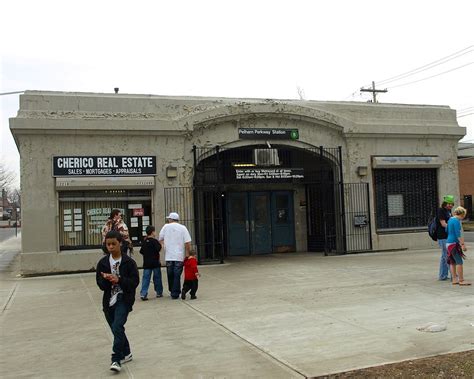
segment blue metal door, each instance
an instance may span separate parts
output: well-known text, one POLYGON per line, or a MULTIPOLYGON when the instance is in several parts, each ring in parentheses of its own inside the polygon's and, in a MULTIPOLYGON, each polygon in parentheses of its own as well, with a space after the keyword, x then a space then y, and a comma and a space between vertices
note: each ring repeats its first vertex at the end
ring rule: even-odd
POLYGON ((228 254, 232 256, 239 255, 250 255, 249 228, 248 195, 246 192, 238 192, 236 193, 229 193, 227 197, 227 223, 228 245, 228 254))
POLYGON ((250 219, 250 226, 251 248, 253 254, 263 254, 272 252, 272 241, 271 218, 270 196, 270 192, 251 192, 249 205, 250 205, 249 213, 250 219))
POLYGON ((295 251, 294 211, 293 206, 293 193, 289 191, 241 192, 228 193, 226 206, 227 210, 227 240, 228 252, 229 256, 256 254, 264 254, 274 252, 280 252, 295 251))
POLYGON ((295 251, 295 237, 294 222, 293 199, 293 193, 289 191, 276 191, 271 194, 272 210, 272 237, 273 235, 272 243, 274 252, 282 252, 295 251))

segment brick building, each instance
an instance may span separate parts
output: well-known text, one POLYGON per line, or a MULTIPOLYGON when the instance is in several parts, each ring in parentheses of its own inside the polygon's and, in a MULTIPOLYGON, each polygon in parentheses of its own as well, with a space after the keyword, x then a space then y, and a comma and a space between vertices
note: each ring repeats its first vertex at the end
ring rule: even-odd
POLYGON ((460 143, 458 149, 458 157, 459 179, 459 184, 460 196, 463 201, 463 205, 468 211, 468 215, 471 220, 474 219, 473 201, 474 195, 474 144, 460 143))

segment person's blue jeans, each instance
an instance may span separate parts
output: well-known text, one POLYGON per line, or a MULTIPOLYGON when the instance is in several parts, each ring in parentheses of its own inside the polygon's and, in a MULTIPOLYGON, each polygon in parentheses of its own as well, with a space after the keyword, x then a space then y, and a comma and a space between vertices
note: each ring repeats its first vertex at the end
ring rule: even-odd
POLYGON ((447 262, 447 256, 446 239, 438 239, 438 243, 441 249, 441 255, 439 269, 439 280, 444 280, 448 279, 449 271, 449 266, 447 262))
POLYGON ((142 284, 140 294, 141 297, 147 297, 151 277, 153 273, 153 276, 154 289, 157 296, 162 296, 163 290, 161 270, 162 268, 158 267, 153 269, 144 269, 143 271, 142 284))
POLYGON ((105 317, 110 327, 114 337, 113 341, 112 352, 111 362, 118 362, 131 352, 129 342, 126 336, 124 326, 128 317, 128 308, 121 298, 120 293, 116 303, 106 311, 104 311, 105 317))
POLYGON ((183 262, 179 261, 167 261, 166 264, 167 269, 168 287, 172 298, 176 299, 180 296, 181 290, 180 279, 182 274, 183 268, 183 262))

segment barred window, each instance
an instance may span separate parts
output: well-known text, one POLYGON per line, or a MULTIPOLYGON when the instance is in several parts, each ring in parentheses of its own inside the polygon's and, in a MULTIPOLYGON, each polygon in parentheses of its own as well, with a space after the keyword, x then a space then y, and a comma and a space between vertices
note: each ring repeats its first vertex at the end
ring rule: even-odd
POLYGON ((418 228, 426 226, 430 216, 437 206, 437 173, 436 169, 374 169, 376 221, 378 230, 387 231, 391 229, 418 228))

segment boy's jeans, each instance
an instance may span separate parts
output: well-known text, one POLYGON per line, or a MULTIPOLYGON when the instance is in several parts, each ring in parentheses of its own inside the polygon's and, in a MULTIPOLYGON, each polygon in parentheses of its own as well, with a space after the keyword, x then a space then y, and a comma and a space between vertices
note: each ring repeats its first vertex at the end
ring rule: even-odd
POLYGON ((446 239, 440 239, 439 238, 438 243, 441 249, 441 254, 439 270, 439 280, 444 280, 448 279, 449 270, 449 266, 447 263, 447 256, 446 239))
POLYGON ((153 272, 153 277, 154 289, 157 296, 162 296, 163 292, 161 269, 162 268, 158 267, 153 269, 143 269, 142 285, 140 293, 140 297, 147 297, 150 280, 153 272))
POLYGON ((167 270, 168 286, 172 298, 177 299, 181 293, 181 289, 180 280, 183 269, 183 262, 179 261, 166 261, 167 270))
POLYGON ((126 355, 130 354, 130 347, 129 342, 125 334, 125 330, 124 326, 127 320, 128 314, 128 308, 119 295, 117 302, 111 307, 109 307, 107 311, 104 311, 105 317, 110 327, 114 337, 112 350, 113 350, 111 361, 114 362, 120 362, 126 355))

